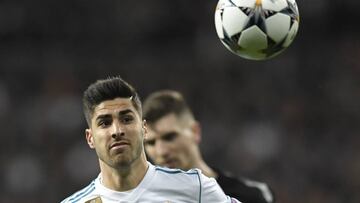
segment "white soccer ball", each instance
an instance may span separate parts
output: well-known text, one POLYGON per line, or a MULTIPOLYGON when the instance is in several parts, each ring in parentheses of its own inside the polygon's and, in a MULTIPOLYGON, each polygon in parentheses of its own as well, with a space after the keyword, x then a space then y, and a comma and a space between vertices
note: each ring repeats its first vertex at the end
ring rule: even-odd
POLYGON ((293 41, 297 33, 299 25, 299 13, 295 0, 219 0, 215 13, 215 25, 218 36, 223 44, 231 51, 237 55, 247 59, 258 60, 263 60, 271 58, 277 55, 286 49, 293 41))

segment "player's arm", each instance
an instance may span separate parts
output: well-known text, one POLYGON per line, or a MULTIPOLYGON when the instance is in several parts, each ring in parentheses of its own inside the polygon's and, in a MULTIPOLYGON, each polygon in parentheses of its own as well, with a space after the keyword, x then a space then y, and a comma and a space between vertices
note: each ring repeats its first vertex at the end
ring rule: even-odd
POLYGON ((275 199, 273 193, 267 184, 260 182, 255 181, 246 179, 243 180, 243 181, 246 186, 258 189, 258 190, 261 194, 262 197, 266 203, 274 203, 275 201, 275 199))

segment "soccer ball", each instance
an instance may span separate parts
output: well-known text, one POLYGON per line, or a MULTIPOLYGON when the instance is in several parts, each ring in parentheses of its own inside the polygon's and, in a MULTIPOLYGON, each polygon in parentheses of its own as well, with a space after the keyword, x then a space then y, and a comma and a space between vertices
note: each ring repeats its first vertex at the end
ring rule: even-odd
POLYGON ((231 51, 237 55, 247 59, 258 60, 263 60, 271 58, 277 55, 286 49, 293 41, 297 33, 299 25, 299 13, 295 0, 219 0, 215 13, 215 26, 218 36, 223 44, 231 51))

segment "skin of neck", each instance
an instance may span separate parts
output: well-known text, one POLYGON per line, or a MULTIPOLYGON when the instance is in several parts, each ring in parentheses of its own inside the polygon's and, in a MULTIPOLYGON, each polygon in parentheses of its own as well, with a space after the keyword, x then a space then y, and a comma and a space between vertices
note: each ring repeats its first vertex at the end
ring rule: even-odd
POLYGON ((203 174, 209 177, 212 177, 216 179, 218 175, 217 174, 213 169, 208 166, 202 157, 199 148, 197 144, 193 150, 194 158, 194 160, 192 168, 197 168, 201 170, 203 174))
POLYGON ((143 179, 146 173, 148 168, 148 164, 144 153, 143 151, 138 159, 128 165, 120 166, 116 168, 108 165, 103 161, 99 160, 101 173, 102 183, 104 186, 112 190, 119 191, 127 191, 132 189, 139 185, 143 179))
POLYGON ((190 157, 192 157, 192 161, 190 163, 190 168, 197 168, 201 170, 203 174, 209 177, 212 177, 216 179, 218 175, 214 170, 207 165, 202 156, 199 148, 199 144, 201 140, 201 127, 199 123, 191 116, 192 117, 185 117, 185 121, 189 121, 190 123, 184 125, 190 125, 195 137, 194 142, 191 148, 190 149, 190 157))

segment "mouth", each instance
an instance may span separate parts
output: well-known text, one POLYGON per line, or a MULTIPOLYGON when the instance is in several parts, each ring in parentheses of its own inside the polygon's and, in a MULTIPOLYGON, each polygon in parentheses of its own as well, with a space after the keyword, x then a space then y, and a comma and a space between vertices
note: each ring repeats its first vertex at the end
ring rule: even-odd
POLYGON ((116 150, 123 149, 129 146, 130 144, 128 142, 122 141, 120 142, 116 142, 111 144, 109 148, 111 150, 116 150))
POLYGON ((176 160, 172 159, 167 159, 169 160, 164 160, 163 164, 161 164, 169 168, 176 168, 177 167, 176 162, 176 160))

